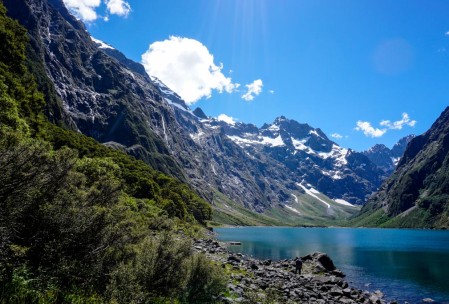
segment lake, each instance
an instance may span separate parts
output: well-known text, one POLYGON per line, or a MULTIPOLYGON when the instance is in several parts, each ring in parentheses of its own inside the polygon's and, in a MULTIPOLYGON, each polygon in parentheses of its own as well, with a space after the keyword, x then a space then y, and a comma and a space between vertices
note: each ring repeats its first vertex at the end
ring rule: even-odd
POLYGON ((216 228, 219 241, 242 241, 242 246, 229 246, 230 250, 252 256, 256 258, 277 260, 284 259, 290 259, 317 251, 324 252, 330 256, 336 265, 340 269, 347 275, 346 279, 352 287, 370 291, 381 290, 385 295, 385 299, 413 303, 422 303, 422 298, 431 298, 441 303, 449 303, 449 231, 414 230, 404 229, 335 228, 298 228, 276 227, 245 227, 241 228, 216 228))

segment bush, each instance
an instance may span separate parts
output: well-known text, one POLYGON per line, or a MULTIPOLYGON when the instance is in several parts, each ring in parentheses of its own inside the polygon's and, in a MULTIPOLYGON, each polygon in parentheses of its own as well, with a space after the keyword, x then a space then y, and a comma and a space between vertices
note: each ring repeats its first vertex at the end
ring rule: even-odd
POLYGON ((213 303, 218 295, 226 289, 226 282, 222 273, 222 271, 218 266, 213 264, 202 254, 196 254, 190 258, 190 273, 185 291, 182 299, 187 303, 213 303))
POLYGON ((190 241, 182 239, 175 235, 166 232, 156 236, 147 238, 135 248, 135 256, 127 262, 120 265, 111 275, 111 280, 106 293, 110 296, 108 300, 120 303, 155 303, 167 297, 172 300, 177 299, 187 303, 213 303, 215 297, 224 291, 225 285, 223 277, 216 266, 211 264, 203 255, 192 255, 190 241))

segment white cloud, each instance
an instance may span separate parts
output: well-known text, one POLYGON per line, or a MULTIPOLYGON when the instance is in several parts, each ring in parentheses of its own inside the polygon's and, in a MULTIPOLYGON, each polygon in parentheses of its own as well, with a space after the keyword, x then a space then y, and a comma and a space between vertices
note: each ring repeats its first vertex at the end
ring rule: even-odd
POLYGON ((374 138, 383 136, 387 131, 387 129, 382 129, 374 128, 369 122, 363 121, 357 121, 357 127, 354 129, 358 131, 363 131, 364 135, 367 136, 374 138))
POLYGON ((110 14, 115 14, 117 15, 126 17, 131 12, 131 8, 130 4, 123 0, 105 0, 106 5, 108 10, 110 14))
POLYGON ((331 137, 337 139, 342 139, 343 137, 343 136, 337 133, 333 133, 332 135, 331 133, 331 137))
POLYGON ((246 86, 248 90, 242 97, 244 100, 249 101, 253 100, 255 96, 259 95, 262 91, 263 83, 261 79, 256 79, 258 80, 254 80, 253 83, 247 84, 246 86))
POLYGON ((380 125, 386 127, 387 127, 390 129, 397 130, 401 130, 405 124, 405 126, 407 126, 414 127, 416 123, 416 120, 411 120, 408 114, 407 113, 403 113, 402 115, 402 119, 394 122, 392 122, 388 120, 384 120, 380 122, 380 125))
POLYGON ((416 124, 416 120, 411 120, 408 114, 404 112, 402 115, 402 119, 397 121, 392 122, 389 120, 382 120, 379 124, 382 128, 376 128, 372 126, 370 122, 362 121, 357 121, 357 125, 355 130, 364 132, 365 136, 373 137, 380 137, 384 135, 388 130, 401 130, 405 126, 414 127, 416 124))
POLYGON ((217 120, 225 122, 229 124, 234 125, 236 123, 236 119, 225 114, 220 114, 219 116, 218 114, 217 120))
MULTIPOLYGON (((95 21, 99 17, 97 13, 97 9, 101 6, 102 0, 63 0, 67 8, 78 18, 86 22, 90 22, 95 21)), ((129 3, 123 0, 103 0, 105 5, 106 5, 107 13, 120 16, 125 17, 131 12, 131 7, 129 3)), ((105 22, 109 20, 108 15, 102 18, 105 22)))
POLYGON ((448 31, 444 34, 447 36, 449 36, 449 31, 448 31))
POLYGON ((97 7, 99 7, 101 3, 101 0, 63 0, 66 6, 76 17, 81 19, 84 21, 88 22, 96 20, 98 16, 97 15, 96 11, 97 7))
POLYGON ((274 94, 276 92, 273 90, 269 90, 270 95, 271 94, 274 94))
POLYGON ((231 78, 225 76, 222 72, 223 64, 217 65, 214 62, 214 57, 202 43, 194 39, 171 36, 169 39, 152 43, 147 51, 142 56, 142 63, 146 69, 147 73, 160 79, 169 87, 181 96, 189 105, 194 103, 203 97, 210 98, 214 89, 221 93, 225 91, 232 94, 240 85, 237 83, 233 83, 231 78))

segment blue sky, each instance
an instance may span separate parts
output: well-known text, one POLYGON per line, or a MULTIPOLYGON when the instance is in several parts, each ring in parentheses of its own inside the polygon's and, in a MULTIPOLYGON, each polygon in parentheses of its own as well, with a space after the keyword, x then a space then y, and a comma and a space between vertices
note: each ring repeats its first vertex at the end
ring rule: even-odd
POLYGON ((399 138, 410 134, 420 134, 426 131, 449 103, 449 1, 427 0, 371 0, 320 1, 284 0, 147 0, 64 0, 81 18, 88 19, 87 27, 92 36, 110 44, 135 61, 141 62, 143 53, 146 68, 187 99, 193 108, 200 106, 210 117, 225 114, 238 121, 260 125, 282 115, 321 129, 339 145, 361 151, 379 142, 391 147, 399 138))

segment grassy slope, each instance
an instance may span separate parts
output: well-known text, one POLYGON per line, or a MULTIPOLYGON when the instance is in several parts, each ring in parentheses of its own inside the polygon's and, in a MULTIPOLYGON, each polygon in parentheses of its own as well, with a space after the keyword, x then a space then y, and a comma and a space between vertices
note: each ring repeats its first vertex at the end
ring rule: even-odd
POLYGON ((383 209, 373 210, 364 213, 354 218, 350 219, 347 223, 348 226, 359 227, 371 227, 394 228, 425 228, 429 229, 438 228, 445 228, 444 223, 440 223, 437 219, 433 218, 427 210, 420 208, 415 208, 407 212, 405 212, 395 217, 388 217, 388 216, 383 209))
POLYGON ((346 226, 345 221, 359 211, 359 207, 352 207, 339 204, 322 194, 316 195, 321 199, 329 203, 331 207, 329 208, 322 202, 307 194, 301 193, 296 193, 297 203, 292 196, 292 201, 287 205, 297 210, 299 214, 281 205, 267 210, 262 214, 245 209, 241 206, 230 201, 221 195, 217 194, 213 207, 213 220, 210 224, 214 226, 223 224, 228 225, 266 225, 289 226, 346 226))

